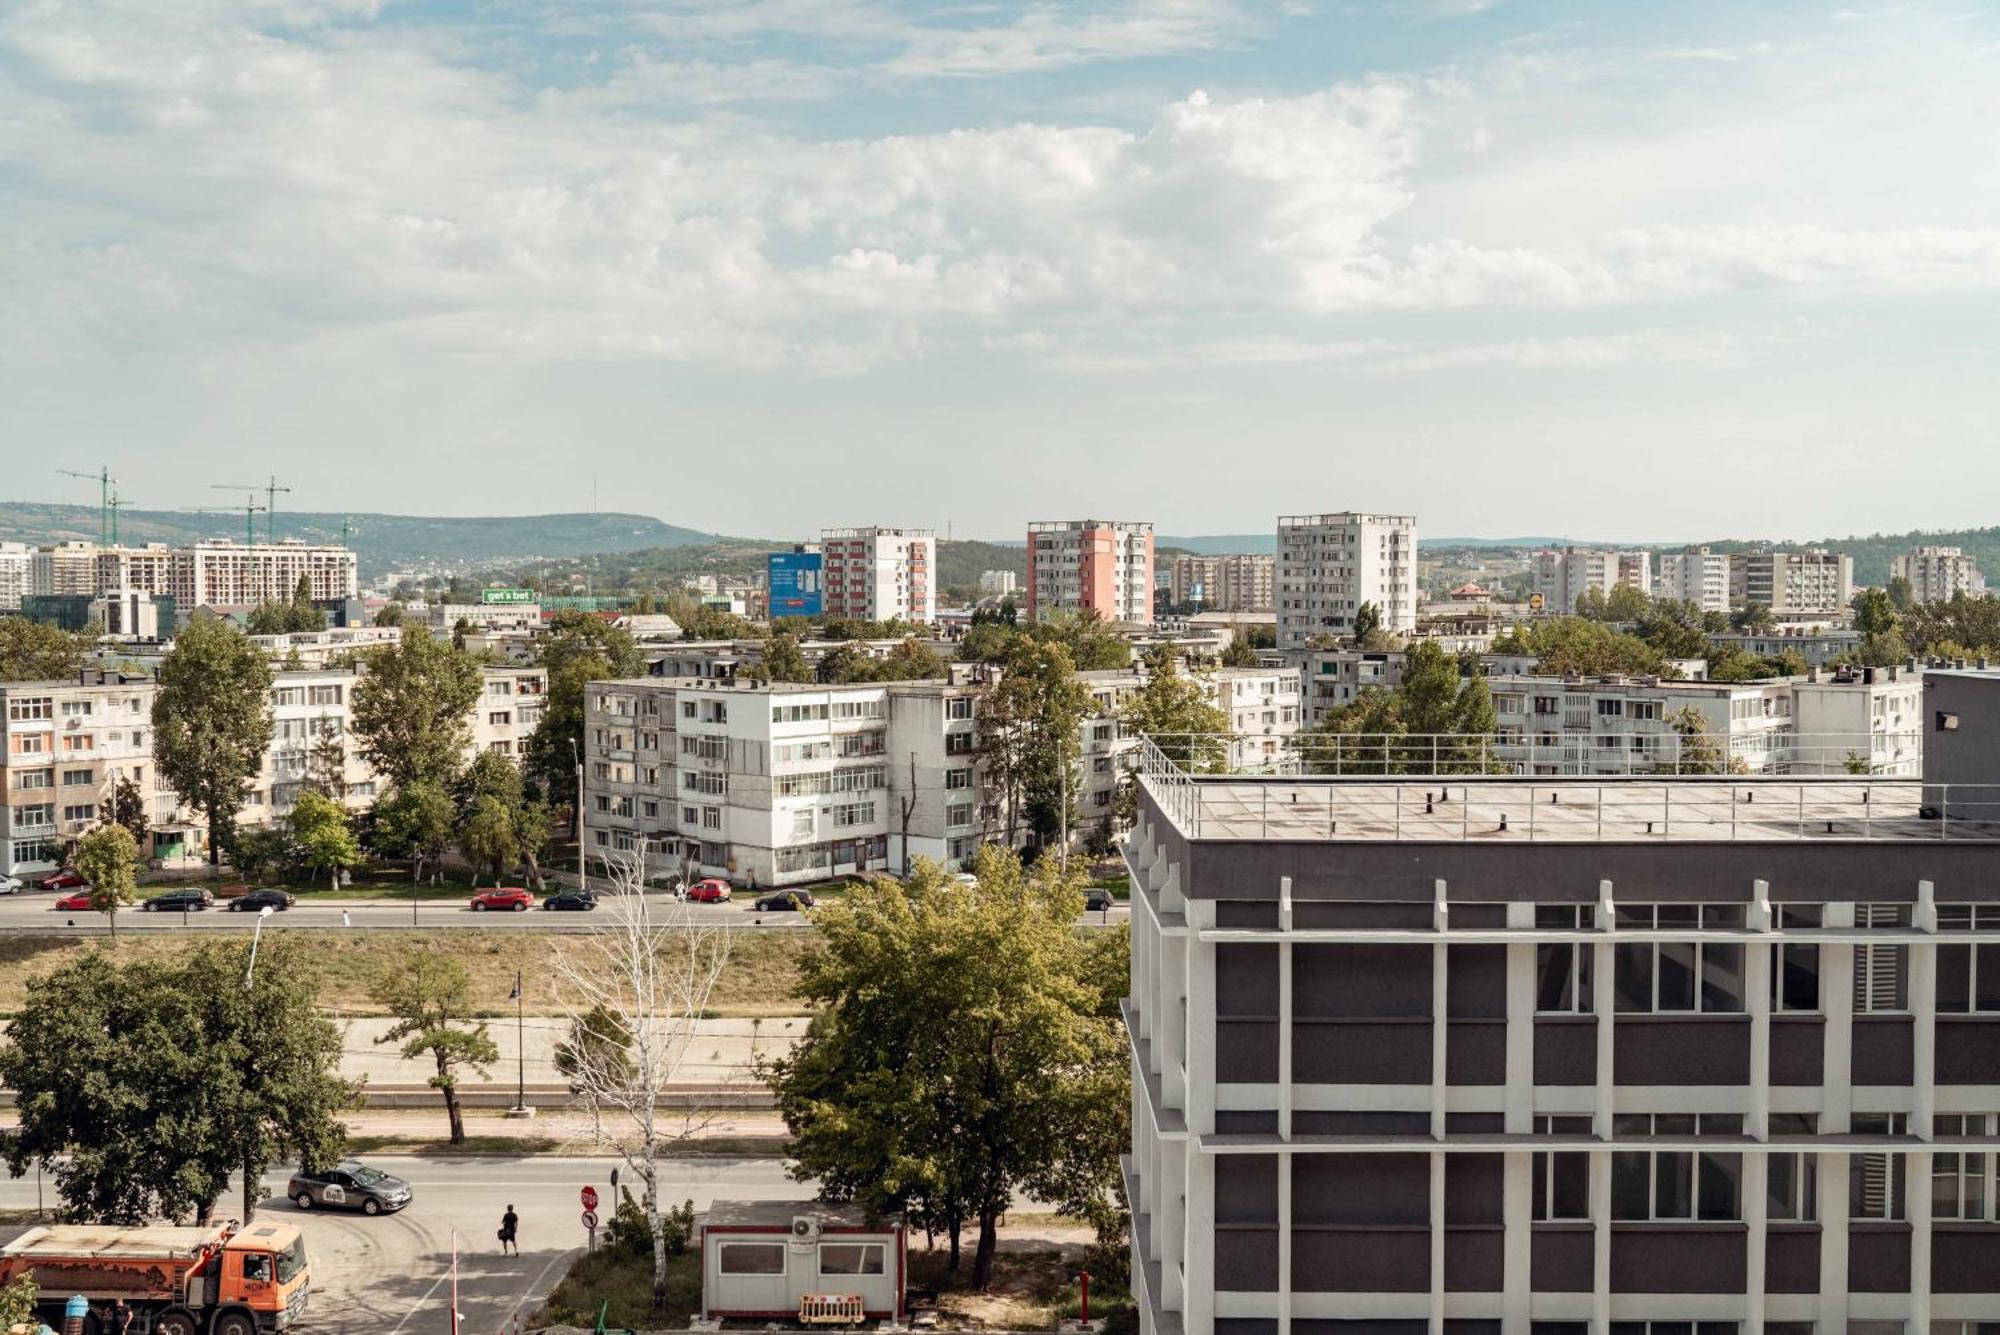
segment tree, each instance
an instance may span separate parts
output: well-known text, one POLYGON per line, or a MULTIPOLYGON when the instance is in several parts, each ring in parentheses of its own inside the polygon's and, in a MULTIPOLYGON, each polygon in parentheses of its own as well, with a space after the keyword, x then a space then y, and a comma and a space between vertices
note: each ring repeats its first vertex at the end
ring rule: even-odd
POLYGON ((1380 609, 1374 602, 1364 601, 1356 612, 1353 625, 1353 637, 1357 645, 1365 648, 1372 647, 1371 642, 1382 632, 1383 620, 1380 609))
POLYGON ((1024 636, 1041 643, 1061 646, 1066 651, 1075 671, 1114 670, 1130 666, 1131 647, 1098 612, 1089 610, 1079 614, 1056 613, 1024 629, 1024 636))
POLYGON ((229 851, 231 861, 239 875, 248 879, 263 879, 284 875, 292 869, 297 857, 289 826, 274 825, 268 827, 236 831, 229 851))
POLYGON ((0 1332, 11 1332, 17 1327, 23 1327, 31 1335, 40 1327, 36 1309, 39 1292, 39 1283, 31 1267, 0 1289, 0 1332))
POLYGON ((905 681, 945 678, 949 672, 949 662, 945 657, 913 637, 904 637, 877 666, 874 679, 882 681, 905 681))
POLYGON ((1226 764, 1231 721, 1227 712, 1212 703, 1204 681, 1182 673, 1178 656, 1170 646, 1161 645, 1149 650, 1145 658, 1146 680, 1120 710, 1120 722, 1127 730, 1147 735, 1168 759, 1187 771, 1222 772, 1226 764))
POLYGON ((347 759, 341 723, 331 716, 323 716, 313 722, 303 787, 337 801, 345 797, 347 759))
POLYGON ((130 830, 119 824, 101 825, 82 836, 77 846, 74 861, 76 871, 89 882, 92 908, 107 915, 111 932, 115 937, 117 914, 121 908, 135 902, 137 897, 138 848, 130 830))
POLYGON ((1640 638, 1618 631, 1605 624, 1580 617, 1559 617, 1525 626, 1518 625, 1495 641, 1491 651, 1496 654, 1535 657, 1537 674, 1589 676, 1615 674, 1676 676, 1659 652, 1640 638))
POLYGON ((906 886, 884 878, 865 884, 815 915, 819 947, 804 963, 799 993, 814 1011, 801 1044, 769 1067, 769 1079, 793 1139, 793 1174, 801 1180, 818 1180, 823 1198, 854 1201, 871 1212, 902 1208, 920 1226, 945 1232, 956 1272, 966 1225, 978 1231, 970 1283, 987 1285, 997 1244, 997 1222, 1018 1191, 1072 1203, 1116 1201, 1116 1141, 1129 1106, 1128 1063, 1105 984, 1120 973, 1073 929, 1082 887, 1047 858, 1025 873, 1014 853, 988 845, 978 854, 976 885, 958 885, 938 865, 922 858, 906 886))
POLYGON ((1004 675, 987 693, 980 711, 979 741, 989 783, 1007 804, 1009 844, 1014 843, 1024 815, 1038 843, 1047 844, 1072 824, 1077 770, 1081 760, 1080 726, 1090 706, 1090 693, 1078 680, 1070 653, 1060 642, 1024 635, 1012 648, 1004 675))
POLYGON ((1776 628, 1776 621, 1770 606, 1752 600, 1733 612, 1730 617, 1730 624, 1737 632, 1745 634, 1767 634, 1776 628))
POLYGON ((765 680, 784 683, 810 682, 815 680, 813 670, 801 653, 798 640, 790 634, 776 634, 767 642, 758 675, 765 680))
POLYGON ((1307 770, 1316 773, 1396 773, 1445 774, 1494 772, 1504 767, 1490 756, 1490 741, 1497 729, 1497 716, 1486 680, 1430 640, 1417 640, 1406 653, 1402 682, 1394 691, 1367 688, 1353 701, 1329 714, 1318 727, 1297 735, 1292 744, 1302 755, 1307 770))
POLYGON ((1613 585, 1604 597, 1604 609, 1605 619, 1621 623, 1631 623, 1639 620, 1647 614, 1652 601, 1646 593, 1633 585, 1621 582, 1613 585))
POLYGON ((95 644, 95 636, 68 632, 57 627, 30 621, 21 616, 0 617, 0 680, 11 682, 53 680, 74 677, 82 668, 95 644))
POLYGON ((641 1203, 651 1236, 655 1302, 664 1300, 668 1241, 662 1214, 662 1155, 700 1132, 714 1119, 711 1107, 668 1099, 667 1090, 681 1083, 687 1063, 700 1058, 696 1030, 731 951, 731 929, 694 918, 685 903, 657 918, 644 893, 644 854, 633 854, 613 861, 612 873, 617 889, 592 921, 586 950, 558 956, 559 983, 570 1004, 570 1040, 557 1052, 557 1068, 570 1078, 573 1094, 591 1115, 592 1137, 598 1147, 617 1156, 641 1185, 641 1203))
POLYGON ((346 1132, 336 1114, 353 1100, 354 1087, 339 1078, 340 1032, 317 1008, 318 968, 312 949, 281 936, 264 943, 253 975, 247 943, 206 941, 167 956, 124 961, 96 949, 61 967, 31 989, 0 1051, 0 1078, 18 1095, 20 1126, 1 1143, 10 1171, 19 1177, 31 1163, 49 1164, 67 1217, 116 1223, 209 1217, 233 1170, 250 1169, 245 1182, 253 1187, 269 1164, 295 1155, 314 1167, 336 1160, 346 1132))
POLYGON ((127 776, 120 775, 113 783, 109 792, 100 805, 99 820, 105 823, 115 823, 127 829, 132 835, 136 846, 143 848, 150 830, 145 798, 137 783, 127 776))
POLYGON ((541 885, 539 862, 551 839, 551 816, 545 803, 528 799, 520 770, 507 757, 488 751, 475 757, 456 789, 459 844, 475 867, 493 864, 496 879, 517 860, 526 862, 532 884, 541 885), (468 837, 487 852, 485 858, 474 856, 467 844, 468 837), (491 799, 492 806, 482 805, 482 799, 491 799))
POLYGON ((1726 771, 1722 750, 1710 734, 1705 716, 1695 705, 1683 706, 1668 717, 1667 724, 1678 740, 1674 759, 1662 769, 1677 774, 1720 774, 1726 771))
POLYGON ((348 812, 340 803, 318 792, 307 790, 300 793, 288 819, 291 837, 299 859, 310 872, 327 871, 332 886, 338 887, 340 871, 361 863, 361 852, 353 832, 348 812))
POLYGON ((1907 577, 1895 574, 1888 582, 1885 591, 1891 605, 1899 613, 1908 613, 1916 604, 1913 586, 1907 577))
POLYGON ((395 1021, 375 1042, 401 1042, 400 1054, 409 1061, 428 1056, 435 1063, 435 1073, 427 1083, 440 1091, 448 1117, 451 1143, 460 1145, 466 1137, 457 1091, 462 1071, 472 1071, 487 1080, 486 1069, 500 1056, 483 1020, 473 1020, 470 974, 463 963, 454 957, 426 949, 379 977, 372 991, 373 998, 395 1021))
POLYGON ((404 624, 406 609, 403 603, 392 601, 380 608, 374 616, 373 624, 378 627, 398 627, 404 624))
POLYGON ((1897 631, 1901 623, 1901 618, 1888 593, 1877 588, 1864 588, 1855 594, 1851 603, 1854 627, 1865 637, 1885 635, 1897 631))
POLYGON ((1220 655, 1220 664, 1225 667, 1248 668, 1258 666, 1258 654, 1244 635, 1233 636, 1220 655))
POLYGON ((497 886, 503 878, 507 868, 520 857, 520 845, 511 816, 499 799, 489 794, 482 794, 475 797, 462 816, 457 831, 457 844, 460 852, 473 867, 475 886, 482 870, 490 872, 497 886))
POLYGON ((456 809, 445 789, 436 783, 421 782, 397 787, 375 807, 375 848, 385 856, 414 861, 413 882, 422 882, 426 863, 438 868, 452 844, 456 809))
POLYGON ((530 740, 525 770, 545 797, 572 791, 575 757, 583 753, 585 689, 590 682, 643 675, 646 661, 629 632, 598 617, 579 612, 557 612, 537 642, 540 662, 548 676, 542 718, 530 740))
POLYGON ((461 771, 472 734, 471 713, 480 698, 483 677, 476 659, 419 626, 404 626, 400 644, 371 650, 365 657, 365 671, 351 693, 351 723, 362 756, 394 786, 425 782, 447 784, 461 771))
POLYGON ((1665 658, 1689 659, 1706 657, 1711 649, 1704 615, 1697 603, 1687 600, 1659 598, 1651 600, 1636 620, 1636 631, 1639 638, 1665 658))
POLYGON ((216 865, 248 783, 261 772, 273 728, 270 709, 272 674, 267 658, 240 632, 218 618, 199 615, 179 630, 173 649, 162 662, 152 715, 154 759, 160 775, 183 801, 206 815, 211 867, 216 865))

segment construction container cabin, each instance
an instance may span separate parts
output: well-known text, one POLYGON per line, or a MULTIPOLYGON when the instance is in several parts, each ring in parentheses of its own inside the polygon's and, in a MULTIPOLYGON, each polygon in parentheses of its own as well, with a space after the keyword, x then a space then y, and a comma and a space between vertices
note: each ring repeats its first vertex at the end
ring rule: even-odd
POLYGON ((906 1235, 900 1216, 872 1219, 858 1207, 789 1201, 715 1201, 701 1219, 703 1318, 805 1321, 828 1324, 872 1320, 903 1321, 905 1313, 906 1235))

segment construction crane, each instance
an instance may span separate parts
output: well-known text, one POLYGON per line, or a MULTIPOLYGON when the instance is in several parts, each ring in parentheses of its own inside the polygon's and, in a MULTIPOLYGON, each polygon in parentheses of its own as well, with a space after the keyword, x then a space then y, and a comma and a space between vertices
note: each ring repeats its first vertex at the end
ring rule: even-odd
POLYGON ((120 544, 119 527, 119 510, 130 505, 130 502, 120 498, 115 489, 106 505, 109 512, 110 545, 116 547, 120 544))
POLYGON ((232 513, 238 510, 244 511, 246 526, 246 546, 254 546, 254 514, 268 508, 255 502, 253 493, 242 505, 233 506, 185 507, 189 512, 202 513, 232 513))
POLYGON ((267 500, 262 508, 267 516, 267 542, 275 542, 274 524, 275 520, 275 496, 281 492, 289 494, 293 489, 276 483, 274 474, 263 484, 211 484, 213 489, 220 489, 247 492, 253 494, 260 489, 266 493, 267 500))
POLYGON ((100 545, 110 545, 113 541, 110 499, 112 486, 116 479, 109 473, 108 466, 101 466, 99 473, 87 473, 66 469, 55 470, 61 475, 92 481, 97 481, 100 485, 101 496, 100 509, 100 545))

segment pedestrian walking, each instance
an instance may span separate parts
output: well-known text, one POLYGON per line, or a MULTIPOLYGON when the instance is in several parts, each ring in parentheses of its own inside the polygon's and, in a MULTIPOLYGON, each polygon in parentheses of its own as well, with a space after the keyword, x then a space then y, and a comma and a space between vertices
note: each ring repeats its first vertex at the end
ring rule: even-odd
POLYGON ((348 910, 343 909, 341 913, 341 919, 343 928, 347 928, 351 927, 351 920, 348 910))
POLYGON ((510 1203, 502 1217, 498 1234, 504 1255, 511 1250, 513 1254, 518 1255, 518 1246, 516 1240, 519 1221, 514 1206, 510 1203))
POLYGON ((110 1314, 109 1327, 110 1335, 130 1335, 134 1319, 134 1313, 122 1297, 116 1300, 110 1314))

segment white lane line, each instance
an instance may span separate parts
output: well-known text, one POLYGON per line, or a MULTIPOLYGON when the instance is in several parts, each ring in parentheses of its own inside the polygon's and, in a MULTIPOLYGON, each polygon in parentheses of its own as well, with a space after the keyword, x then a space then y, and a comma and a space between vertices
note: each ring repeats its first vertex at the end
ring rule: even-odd
POLYGON ((410 1310, 402 1314, 402 1320, 388 1328, 388 1335, 394 1335, 410 1322, 410 1318, 423 1309, 432 1294, 437 1292, 439 1286, 452 1276, 452 1271, 445 1271, 430 1282, 430 1287, 424 1290, 424 1295, 410 1306, 410 1310))
POLYGON ((580 1250, 574 1247, 551 1259, 516 1301, 502 1320, 498 1328, 504 1335, 517 1313, 532 1297, 553 1268, 559 1263, 575 1255, 580 1250))

